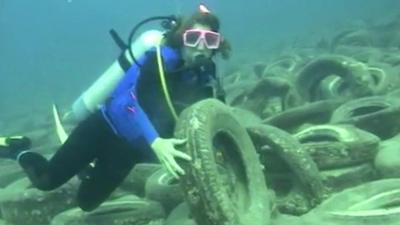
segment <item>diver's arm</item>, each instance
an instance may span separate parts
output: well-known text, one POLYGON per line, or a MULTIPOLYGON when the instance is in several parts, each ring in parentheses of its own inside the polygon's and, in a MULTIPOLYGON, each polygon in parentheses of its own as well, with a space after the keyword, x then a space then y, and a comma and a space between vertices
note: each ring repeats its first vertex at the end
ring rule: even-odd
MULTIPOLYGON (((183 144, 187 141, 173 138, 161 138, 158 134, 148 117, 144 112, 141 107, 134 93, 136 93, 137 83, 138 82, 133 82, 133 86, 131 91, 129 91, 131 100, 127 109, 132 113, 132 116, 128 117, 133 119, 130 124, 137 124, 138 127, 132 127, 132 129, 139 128, 141 131, 141 133, 165 169, 171 173, 174 177, 179 178, 179 174, 183 175, 185 172, 178 164, 175 160, 175 156, 187 160, 191 160, 190 156, 184 153, 177 150, 175 146, 183 144)), ((135 81, 137 81, 137 79, 140 74, 144 76, 153 74, 147 74, 146 71, 151 72, 145 69, 151 67, 151 62, 154 62, 154 54, 148 54, 148 58, 147 62, 140 72, 131 75, 136 75, 135 81)), ((171 61, 171 58, 166 59, 171 61)))
POLYGON ((119 85, 120 91, 117 90, 118 96, 124 103, 120 105, 121 109, 123 113, 128 113, 128 119, 127 123, 131 124, 136 126, 129 129, 135 129, 139 131, 133 133, 140 133, 144 137, 146 141, 149 145, 159 136, 157 132, 152 123, 143 109, 140 104, 136 94, 138 87, 138 81, 140 78, 140 76, 144 76, 149 75, 141 70, 138 70, 137 66, 132 66, 125 75, 125 79, 123 79, 121 84, 119 85))
POLYGON ((224 89, 223 88, 222 81, 220 77, 216 75, 216 70, 214 70, 215 84, 214 90, 215 90, 214 94, 216 98, 225 103, 226 103, 226 93, 224 89))
MULTIPOLYGON (((130 90, 125 93, 132 96, 125 96, 130 98, 129 109, 133 115, 131 118, 133 119, 132 123, 137 124, 148 144, 152 144, 156 138, 159 138, 158 132, 157 132, 152 123, 140 105, 134 93, 137 93, 137 81, 139 80, 139 76, 153 76, 158 74, 158 69, 155 48, 152 48, 144 53, 144 57, 143 64, 140 68, 139 73, 137 70, 133 69, 128 70, 126 76, 130 78, 131 81, 127 81, 132 85, 126 88, 130 90)), ((161 52, 165 68, 168 69, 175 68, 177 65, 178 59, 175 54, 171 54, 172 49, 166 48, 162 48, 161 52)))
POLYGON ((143 136, 148 144, 151 145, 154 141, 155 139, 159 137, 159 135, 152 123, 145 112, 143 110, 138 101, 134 95, 133 92, 128 93, 130 94, 132 99, 127 107, 127 113, 131 113, 133 114, 130 118, 134 120, 132 124, 136 124, 139 126, 136 128, 137 127, 132 127, 132 129, 137 129, 138 128, 140 129, 143 136))

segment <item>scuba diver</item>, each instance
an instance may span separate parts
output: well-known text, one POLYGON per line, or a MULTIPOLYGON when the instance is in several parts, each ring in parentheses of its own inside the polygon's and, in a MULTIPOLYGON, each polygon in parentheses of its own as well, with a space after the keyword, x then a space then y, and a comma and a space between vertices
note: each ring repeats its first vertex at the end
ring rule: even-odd
POLYGON ((80 117, 77 125, 55 154, 49 160, 38 153, 20 148, 16 151, 10 151, 0 154, 0 156, 17 160, 34 186, 41 190, 52 190, 64 184, 74 176, 87 169, 87 175, 81 181, 77 195, 77 204, 83 211, 90 211, 102 204, 124 180, 136 163, 143 162, 160 162, 163 167, 176 177, 185 173, 175 160, 176 156, 185 160, 191 160, 190 156, 176 149, 177 145, 183 144, 185 140, 172 138, 177 115, 186 107, 200 100, 214 97, 224 101, 224 93, 216 73, 216 67, 212 59, 219 52, 225 60, 229 57, 230 46, 219 32, 219 19, 204 6, 200 5, 199 9, 191 17, 168 17, 168 29, 163 33, 152 31, 137 39, 143 43, 133 43, 130 48, 113 33, 118 45, 126 48, 117 61, 75 102, 73 112, 75 117, 80 117), (141 45, 138 49, 131 49, 141 45))

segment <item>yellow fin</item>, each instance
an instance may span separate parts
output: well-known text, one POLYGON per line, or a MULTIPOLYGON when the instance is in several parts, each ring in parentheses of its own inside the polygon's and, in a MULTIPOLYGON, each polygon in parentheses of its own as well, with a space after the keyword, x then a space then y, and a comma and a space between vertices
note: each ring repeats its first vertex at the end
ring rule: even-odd
POLYGON ((67 140, 68 136, 68 135, 65 130, 61 122, 58 110, 56 105, 54 103, 52 106, 53 116, 56 128, 57 135, 61 144, 62 144, 67 140))
POLYGON ((0 137, 0 146, 8 146, 8 144, 6 142, 6 138, 8 137, 0 137))
POLYGON ((8 146, 10 145, 6 142, 10 139, 20 139, 24 138, 24 136, 20 136, 18 135, 16 136, 0 137, 0 146, 8 146))

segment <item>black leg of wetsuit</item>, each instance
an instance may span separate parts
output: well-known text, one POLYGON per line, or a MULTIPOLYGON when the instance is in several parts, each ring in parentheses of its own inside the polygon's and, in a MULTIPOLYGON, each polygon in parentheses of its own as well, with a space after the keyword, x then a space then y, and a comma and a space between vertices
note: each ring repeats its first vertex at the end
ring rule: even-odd
POLYGON ((135 140, 135 147, 131 146, 127 141, 117 136, 108 125, 100 113, 96 113, 78 125, 64 144, 49 161, 39 154, 31 152, 23 154, 20 158, 20 164, 25 170, 33 185, 42 190, 51 190, 63 184, 86 167, 91 161, 96 160, 95 167, 91 170, 88 178, 83 179, 78 191, 77 199, 79 207, 85 211, 89 211, 94 209, 107 199, 111 194, 123 181, 133 167, 138 162, 149 161, 154 160, 154 156, 143 138, 135 140))
POLYGON ((109 139, 106 145, 107 149, 100 153, 99 157, 97 158, 95 166, 91 172, 89 178, 83 180, 78 192, 78 204, 80 208, 86 211, 90 211, 96 208, 109 197, 112 193, 123 181, 137 162, 143 161, 140 154, 140 150, 135 148, 143 145, 140 144, 141 140, 137 140, 137 145, 133 148, 129 143, 122 139, 116 137, 112 140, 109 139))
POLYGON ((48 160, 38 153, 32 152, 23 153, 19 159, 19 163, 25 171, 34 186, 41 190, 52 190, 62 185, 85 168, 86 168, 89 163, 95 159, 108 139, 115 135, 110 128, 102 116, 101 112, 97 112, 80 123, 73 131, 67 140, 49 160, 48 160))

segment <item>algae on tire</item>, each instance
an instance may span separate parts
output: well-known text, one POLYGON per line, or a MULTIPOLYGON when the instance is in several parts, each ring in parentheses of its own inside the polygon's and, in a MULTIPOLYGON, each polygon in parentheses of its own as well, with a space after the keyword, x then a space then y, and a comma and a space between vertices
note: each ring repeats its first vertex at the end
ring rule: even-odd
POLYGON ((270 225, 271 204, 267 187, 257 153, 249 136, 245 130, 230 112, 229 107, 216 100, 206 99, 193 105, 182 112, 176 127, 176 138, 187 138, 187 143, 181 148, 192 157, 192 162, 181 162, 187 174, 180 179, 188 203, 195 219, 200 225, 243 225, 247 224, 260 225, 270 225))

